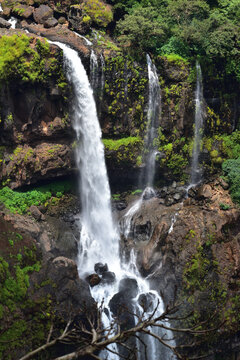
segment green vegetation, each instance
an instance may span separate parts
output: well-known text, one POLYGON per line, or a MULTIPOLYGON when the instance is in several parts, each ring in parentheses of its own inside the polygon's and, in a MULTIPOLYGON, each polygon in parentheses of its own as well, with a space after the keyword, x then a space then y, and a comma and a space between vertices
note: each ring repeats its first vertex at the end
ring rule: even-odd
POLYGON ((117 140, 109 139, 104 139, 102 140, 105 147, 106 154, 106 158, 109 159, 114 162, 114 161, 119 164, 132 165, 137 165, 138 163, 139 154, 142 152, 143 146, 143 140, 139 137, 128 137, 126 138, 122 138, 117 140))
MULTIPOLYGON (((50 326, 51 303, 49 298, 41 299, 39 296, 35 303, 29 297, 29 285, 30 275, 39 271, 41 266, 40 262, 41 260, 40 255, 32 240, 28 240, 20 234, 13 232, 11 227, 8 230, 4 228, 5 231, 1 231, 0 238, 2 246, 0 250, 0 320, 2 325, 0 336, 0 358, 8 360, 19 357, 19 349, 27 345, 33 346, 40 345, 45 338, 50 326)), ((2 222, 0 226, 5 226, 2 222)))
POLYGON ((223 163, 222 168, 224 173, 227 177, 230 187, 231 195, 234 201, 238 202, 240 205, 240 157, 236 158, 238 159, 231 159, 227 160, 223 163))
POLYGON ((33 39, 25 35, 14 35, 10 36, 2 36, 0 39, 0 81, 9 81, 18 78, 25 82, 40 82, 44 83, 51 77, 58 76, 60 82, 62 82, 64 77, 61 70, 61 66, 55 54, 51 54, 49 43, 46 41, 45 43, 39 40, 36 41, 36 47, 34 50, 32 43, 33 39))
POLYGON ((121 147, 127 147, 130 145, 132 145, 142 143, 142 140, 138 137, 128 137, 126 138, 122 138, 117 140, 109 139, 103 139, 104 146, 109 150, 117 150, 121 147))
POLYGON ((107 26, 113 19, 113 14, 110 7, 106 5, 103 1, 99 0, 85 0, 80 4, 82 5, 74 5, 72 6, 80 7, 82 11, 83 17, 82 21, 85 23, 93 24, 100 27, 107 27, 107 26))
POLYGON ((119 40, 133 52, 141 54, 143 50, 157 55, 170 54, 176 54, 185 58, 191 58, 195 59, 199 57, 207 64, 213 64, 227 75, 231 75, 240 81, 240 50, 239 46, 240 32, 239 28, 240 14, 239 10, 240 6, 240 0, 216 0, 212 1, 202 0, 166 0, 162 1, 152 0, 113 0, 119 40))
POLYGON ((4 204, 11 212, 16 213, 22 214, 26 213, 28 208, 33 205, 38 206, 42 204, 48 205, 49 201, 53 204, 57 202, 56 198, 60 198, 67 192, 71 191, 71 183, 67 181, 60 182, 56 182, 36 188, 32 190, 25 192, 14 191, 7 187, 2 188, 0 191, 0 202, 4 203, 4 204))
POLYGON ((225 211, 230 209, 230 205, 228 204, 220 203, 219 205, 220 209, 225 211))

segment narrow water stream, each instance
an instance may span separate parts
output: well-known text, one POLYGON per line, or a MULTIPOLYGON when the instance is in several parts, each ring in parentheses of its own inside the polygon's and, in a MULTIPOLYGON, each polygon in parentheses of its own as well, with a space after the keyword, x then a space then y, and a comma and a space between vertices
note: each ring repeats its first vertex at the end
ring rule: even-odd
POLYGON ((202 74, 200 65, 197 61, 196 66, 196 70, 197 78, 195 94, 195 110, 194 133, 194 137, 193 150, 191 166, 191 185, 195 185, 199 183, 202 177, 202 173, 201 168, 199 162, 199 158, 201 150, 201 143, 203 132, 203 89, 202 74))

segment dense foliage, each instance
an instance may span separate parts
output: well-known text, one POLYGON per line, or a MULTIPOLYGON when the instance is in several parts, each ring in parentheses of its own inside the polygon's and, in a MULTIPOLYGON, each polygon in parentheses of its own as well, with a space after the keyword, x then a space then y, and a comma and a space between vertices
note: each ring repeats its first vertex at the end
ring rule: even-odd
POLYGON ((43 204, 48 205, 50 199, 52 204, 56 203, 58 199, 62 197, 64 193, 70 191, 71 187, 71 183, 66 181, 60 182, 56 182, 36 188, 32 190, 25 192, 14 191, 6 186, 0 190, 0 202, 4 203, 4 204, 11 212, 16 213, 22 214, 26 212, 29 207, 33 205, 37 206, 43 204))
POLYGON ((238 159, 232 159, 226 160, 223 164, 223 170, 226 175, 228 180, 230 184, 231 195, 232 195, 234 201, 240 203, 240 157, 236 158, 238 159))
POLYGON ((239 26, 240 16, 240 0, 152 0, 112 0, 114 6, 117 23, 117 33, 124 46, 128 45, 130 50, 140 51, 149 51, 155 54, 177 54, 184 57, 191 58, 201 57, 207 62, 224 65, 226 74, 233 74, 240 82, 240 30, 239 26))

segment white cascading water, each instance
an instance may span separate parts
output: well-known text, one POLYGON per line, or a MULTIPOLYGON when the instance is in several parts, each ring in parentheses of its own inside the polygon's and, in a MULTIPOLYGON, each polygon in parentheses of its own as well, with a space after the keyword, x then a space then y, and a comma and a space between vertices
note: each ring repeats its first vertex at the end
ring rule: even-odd
POLYGON ((197 61, 196 66, 197 80, 195 94, 195 119, 194 140, 192 157, 191 168, 191 183, 190 187, 198 184, 201 180, 202 175, 201 168, 199 162, 199 158, 201 150, 201 143, 203 132, 203 118, 204 120, 203 111, 203 89, 202 74, 200 65, 197 61))
POLYGON ((15 17, 11 17, 8 21, 10 24, 11 22, 11 28, 14 29, 16 28, 17 20, 15 17))
POLYGON ((154 179, 155 171, 155 162, 158 152, 154 143, 154 139, 158 136, 159 119, 161 107, 161 94, 159 81, 155 65, 153 64, 151 58, 147 53, 148 76, 149 82, 149 91, 148 108, 147 117, 148 121, 147 126, 147 132, 146 136, 144 149, 146 153, 145 158, 146 167, 143 176, 143 187, 147 186, 152 187, 154 179))
POLYGON ((98 61, 97 56, 93 50, 91 50, 90 59, 90 83, 93 90, 93 91, 96 90, 96 89, 98 85, 98 61))
MULTIPOLYGON (((101 283, 91 289, 92 295, 99 304, 104 298, 104 306, 109 310, 108 303, 114 294, 118 292, 120 280, 127 277, 135 279, 138 284, 138 294, 135 300, 135 310, 137 313, 139 306, 137 299, 142 293, 146 294, 151 293, 155 304, 160 300, 160 305, 155 316, 161 315, 163 308, 162 301, 156 292, 150 291, 148 283, 145 279, 142 279, 136 268, 136 260, 133 252, 131 254, 130 261, 121 263, 119 255, 119 235, 113 223, 110 200, 110 191, 104 157, 104 149, 101 140, 101 130, 99 124, 92 90, 90 86, 86 72, 76 51, 71 49, 63 44, 54 42, 63 50, 64 58, 64 62, 68 79, 71 83, 73 87, 75 98, 73 106, 73 125, 76 132, 78 144, 76 151, 76 162, 79 169, 80 177, 80 191, 82 207, 81 216, 81 230, 79 246, 78 267, 79 274, 82 276, 87 273, 93 273, 94 265, 98 262, 107 263, 110 270, 115 272, 116 277, 116 281, 112 284, 101 283)), ((162 349, 157 341, 150 337, 144 339, 148 346, 148 358, 154 360, 159 360, 160 353, 163 360, 172 359, 171 355, 167 349, 162 349)), ((112 353, 109 355, 108 351, 103 351, 100 355, 102 359, 119 360, 119 356, 112 353)), ((108 327, 112 319, 109 311, 109 316, 104 314, 102 320, 104 326, 108 327)), ((140 360, 146 359, 142 353, 141 344, 136 345, 140 352, 137 358, 140 360)), ((112 344, 109 348, 113 351, 117 350, 116 345, 112 344)))
POLYGON ((72 32, 77 36, 81 38, 85 41, 86 45, 91 46, 93 45, 93 43, 85 37, 82 35, 74 31, 72 32))
POLYGON ((156 148, 154 141, 158 134, 159 120, 161 108, 161 94, 159 81, 155 65, 153 64, 149 55, 147 54, 148 77, 149 81, 149 93, 148 104, 147 121, 148 119, 147 128, 147 132, 144 145, 145 159, 145 167, 140 175, 139 183, 141 188, 145 188, 140 199, 135 202, 124 215, 120 222, 120 227, 122 232, 127 239, 131 228, 131 222, 133 217, 136 213, 141 207, 142 202, 147 192, 149 196, 151 194, 148 198, 155 196, 155 192, 153 188, 152 188, 154 180, 155 172, 155 165, 156 157, 159 153, 156 148))

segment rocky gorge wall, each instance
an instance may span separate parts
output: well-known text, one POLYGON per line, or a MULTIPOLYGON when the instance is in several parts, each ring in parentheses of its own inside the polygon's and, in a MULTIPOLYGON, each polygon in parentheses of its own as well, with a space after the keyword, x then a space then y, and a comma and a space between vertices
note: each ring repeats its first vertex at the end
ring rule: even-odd
MULTIPOLYGON (((202 340, 210 350, 215 347, 219 357, 237 353, 239 342, 233 343, 232 339, 239 331, 239 210, 229 196, 227 184, 219 178, 191 192, 187 200, 182 185, 188 180, 193 134, 195 75, 194 66, 179 57, 163 56, 155 59, 161 87, 162 109, 157 143, 158 149, 166 155, 157 164, 156 183, 159 187, 158 196, 145 201, 140 211, 134 215, 129 239, 123 239, 122 248, 128 252, 133 246, 137 250, 139 267, 145 277, 151 273, 150 282, 161 294, 167 305, 179 298, 185 302, 184 312, 193 308, 197 312, 189 320, 193 325, 204 319, 207 307, 209 314, 217 308, 222 310, 216 322, 226 318, 228 322, 219 329, 220 336, 202 340), (222 348, 220 342, 229 344, 229 348, 222 348)), ((61 41, 77 49, 89 75, 91 50, 84 39, 72 32, 68 26, 84 35, 90 26, 83 27, 82 14, 78 8, 69 9, 70 2, 64 1, 60 10, 57 2, 37 1, 22 2, 2 1, 4 19, 12 15, 17 16, 19 29, 0 29, 1 47, 7 56, 16 48, 15 59, 5 57, 0 72, 0 185, 21 190, 23 186, 34 186, 54 180, 75 176, 74 153, 74 135, 71 125, 71 89, 64 75, 62 54, 58 47, 46 44, 44 37, 54 41, 61 41), (44 10, 43 21, 37 14, 44 10), (40 3, 50 7, 42 9, 40 3)), ((46 340, 52 322, 56 322, 56 333, 60 332, 68 318, 80 316, 84 303, 94 306, 87 283, 78 277, 76 265, 77 241, 79 235, 75 222, 75 215, 79 213, 80 207, 73 193, 63 194, 55 191, 54 196, 40 204, 31 206, 22 214, 12 214, 8 208, 1 207, 1 290, 3 294, 0 309, 0 321, 6 324, 1 338, 2 342, 15 338, 11 345, 0 344, 0 354, 5 358, 18 359, 20 347, 23 354, 46 340)), ((109 175, 115 194, 114 208, 120 218, 137 195, 121 194, 130 189, 136 189, 138 175, 143 166, 142 155, 147 116, 148 96, 148 77, 145 56, 137 60, 127 56, 107 37, 91 35, 94 50, 98 57, 97 84, 94 90, 102 129, 109 175), (104 55, 104 88, 101 83, 102 72, 100 54, 104 55)), ((205 167, 205 176, 215 176, 220 170, 223 159, 229 156, 226 147, 226 136, 239 125, 239 111, 236 98, 239 85, 224 86, 220 95, 214 79, 206 78, 204 82, 205 96, 205 116, 206 132, 203 141, 202 161, 205 167)))

